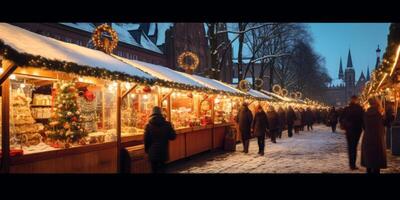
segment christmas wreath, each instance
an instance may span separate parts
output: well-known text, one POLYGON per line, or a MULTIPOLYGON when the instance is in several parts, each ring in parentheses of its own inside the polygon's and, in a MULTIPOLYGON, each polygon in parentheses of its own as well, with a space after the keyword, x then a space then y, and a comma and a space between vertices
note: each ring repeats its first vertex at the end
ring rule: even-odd
POLYGON ((239 89, 242 91, 248 92, 251 88, 251 87, 250 83, 246 80, 241 80, 239 83, 239 89))
POLYGON ((108 54, 111 54, 112 52, 116 47, 118 43, 118 36, 116 32, 107 24, 103 24, 99 26, 94 30, 92 38, 93 43, 96 48, 108 54), (110 36, 111 37, 111 41, 106 37, 102 37, 104 33, 108 33, 110 36))
POLYGON ((178 65, 187 71, 193 71, 198 67, 200 60, 199 62, 199 58, 195 53, 188 51, 186 51, 182 53, 178 56, 178 65), (190 58, 192 60, 191 64, 185 62, 186 58, 190 58))

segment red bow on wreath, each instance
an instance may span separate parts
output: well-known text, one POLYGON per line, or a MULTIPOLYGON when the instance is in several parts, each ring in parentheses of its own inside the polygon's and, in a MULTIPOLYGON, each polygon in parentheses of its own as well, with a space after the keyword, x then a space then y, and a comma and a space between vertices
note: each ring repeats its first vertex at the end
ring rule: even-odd
POLYGON ((94 100, 95 99, 95 95, 91 92, 88 90, 86 90, 83 95, 86 100, 90 102, 94 100))

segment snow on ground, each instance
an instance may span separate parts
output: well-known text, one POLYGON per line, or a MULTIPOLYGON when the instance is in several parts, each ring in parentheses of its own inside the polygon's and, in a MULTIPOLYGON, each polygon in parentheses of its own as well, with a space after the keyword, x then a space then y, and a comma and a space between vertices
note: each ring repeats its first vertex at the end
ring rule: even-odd
MULTIPOLYGON (((278 139, 276 144, 271 143, 270 140, 266 140, 265 156, 261 156, 257 154, 258 150, 257 139, 252 139, 250 143, 250 149, 248 154, 242 153, 242 145, 238 143, 236 152, 224 152, 222 151, 210 152, 171 164, 168 171, 171 173, 365 173, 365 168, 360 166, 360 153, 361 139, 359 145, 359 150, 357 160, 357 166, 361 169, 354 171, 349 170, 346 142, 343 132, 335 133, 331 133, 330 128, 325 126, 320 125, 314 127, 314 131, 309 132, 303 131, 291 138, 287 138, 285 133, 283 139, 278 139)), ((400 157, 392 156, 388 150, 388 168, 383 170, 382 173, 400 173, 400 157)))

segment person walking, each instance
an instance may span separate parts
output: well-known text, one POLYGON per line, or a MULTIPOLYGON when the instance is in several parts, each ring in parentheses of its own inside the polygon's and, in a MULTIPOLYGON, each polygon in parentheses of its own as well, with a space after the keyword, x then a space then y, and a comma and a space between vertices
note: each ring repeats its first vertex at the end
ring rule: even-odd
POLYGON ((391 148, 391 144, 392 130, 392 124, 395 118, 395 114, 393 106, 393 102, 387 102, 386 105, 385 113, 384 118, 384 123, 386 130, 386 148, 389 149, 391 148))
POLYGON ((304 131, 304 127, 306 126, 306 111, 302 108, 300 108, 299 112, 300 110, 301 120, 300 130, 303 131, 304 131))
POLYGON ((261 105, 258 105, 257 109, 252 125, 252 129, 254 134, 257 138, 259 150, 258 154, 260 155, 264 155, 265 143, 265 138, 266 132, 269 127, 268 120, 267 116, 261 105))
POLYGON ((293 130, 294 122, 296 119, 296 117, 295 112, 291 106, 289 106, 287 111, 286 122, 287 120, 288 132, 288 137, 292 137, 293 135, 293 130))
POLYGON ((161 107, 155 106, 152 111, 152 115, 151 115, 148 123, 146 124, 144 134, 144 147, 149 159, 151 164, 151 168, 153 173, 164 173, 166 167, 165 163, 168 159, 169 154, 168 149, 169 141, 176 139, 176 134, 170 122, 166 121, 162 113, 161 107))
POLYGON ((273 106, 269 106, 267 114, 268 121, 269 127, 269 133, 271 140, 272 143, 276 143, 276 137, 280 128, 279 120, 279 116, 277 112, 276 112, 274 107, 273 106))
POLYGON ((350 102, 348 106, 344 108, 340 121, 342 126, 345 131, 346 138, 348 146, 348 149, 349 163, 351 170, 355 170, 359 168, 356 167, 357 149, 357 148, 362 131, 363 127, 363 118, 364 112, 363 108, 359 105, 357 96, 352 96, 350 102))
POLYGON ((335 108, 334 105, 331 109, 331 111, 329 113, 329 125, 331 126, 332 132, 333 133, 337 132, 336 131, 336 129, 338 121, 338 113, 335 108))
POLYGON ((361 153, 361 165, 367 168, 367 173, 379 174, 381 169, 387 167, 386 148, 385 133, 384 128, 383 109, 377 99, 372 98, 368 100, 370 106, 364 115, 364 124, 365 128, 364 135, 362 140, 361 153))
POLYGON ((278 137, 281 138, 282 136, 283 131, 285 130, 286 122, 286 114, 285 110, 281 107, 279 107, 278 111, 280 128, 278 133, 278 137))
POLYGON ((248 103, 244 102, 241 107, 236 119, 237 124, 238 122, 239 130, 240 132, 243 145, 243 151, 244 153, 248 153, 249 146, 249 142, 251 135, 251 127, 253 119, 253 117, 252 113, 248 107, 248 103))
POLYGON ((295 132, 296 133, 298 134, 301 129, 302 123, 302 118, 300 110, 297 107, 295 111, 296 119, 294 122, 294 126, 295 132))
POLYGON ((307 124, 307 131, 313 130, 314 116, 314 115, 310 107, 308 107, 305 112, 304 117, 305 115, 305 121, 304 119, 306 126, 307 124))

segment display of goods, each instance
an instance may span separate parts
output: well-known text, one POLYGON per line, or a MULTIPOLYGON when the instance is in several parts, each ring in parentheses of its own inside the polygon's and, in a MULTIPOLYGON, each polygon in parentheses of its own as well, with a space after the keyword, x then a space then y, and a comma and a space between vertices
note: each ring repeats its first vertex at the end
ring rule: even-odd
POLYGON ((38 94, 34 94, 32 104, 35 105, 46 105, 50 106, 52 101, 52 96, 50 95, 38 94))
MULTIPOLYGON (((80 112, 81 124, 84 130, 88 132, 96 132, 97 130, 97 118, 96 101, 92 101, 95 99, 91 99, 89 100, 84 96, 80 97, 78 97, 78 105, 80 108, 80 112)), ((88 92, 87 90, 85 93, 88 92)))
POLYGON ((22 145, 26 145, 27 146, 32 145, 39 144, 41 140, 40 132, 42 132, 45 127, 41 124, 36 122, 33 117, 31 111, 29 107, 31 100, 31 98, 26 97, 26 96, 22 89, 18 88, 19 89, 12 89, 12 98, 10 110, 11 111, 10 122, 10 138, 14 138, 11 141, 12 146, 14 142, 18 142, 22 145))

